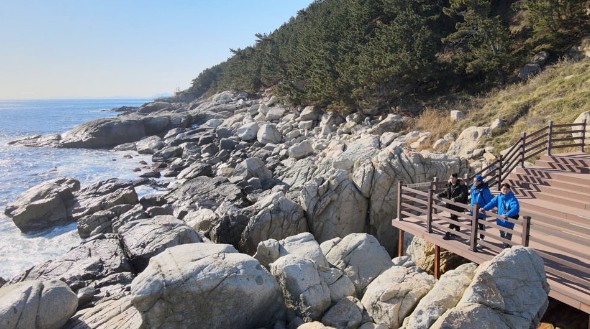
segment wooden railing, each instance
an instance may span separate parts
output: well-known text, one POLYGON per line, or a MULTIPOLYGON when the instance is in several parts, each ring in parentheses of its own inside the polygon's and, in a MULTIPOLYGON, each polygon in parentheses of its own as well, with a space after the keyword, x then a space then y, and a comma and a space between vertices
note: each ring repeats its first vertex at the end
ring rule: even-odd
POLYGON ((548 126, 531 133, 522 133, 521 138, 496 160, 478 172, 474 175, 481 175, 490 187, 496 185, 499 191, 500 185, 515 168, 519 165, 523 168, 526 161, 539 155, 546 151, 548 155, 552 155, 552 150, 557 148, 574 147, 579 147, 583 153, 586 145, 586 134, 587 124, 585 119, 582 123, 564 124, 554 124, 550 121, 548 126), (578 133, 580 136, 573 136, 578 133))
POLYGON ((454 234, 459 237, 458 241, 464 244, 472 251, 478 251, 478 244, 498 253, 503 249, 503 244, 528 246, 530 238, 530 216, 524 216, 521 220, 505 219, 516 226, 512 229, 497 225, 495 220, 499 215, 493 211, 486 211, 487 218, 483 219, 477 217, 481 206, 477 202, 472 206, 437 196, 436 192, 440 191, 445 183, 436 182, 407 185, 398 182, 398 194, 397 219, 403 221, 405 217, 410 217, 423 219, 425 230, 431 234, 435 228, 438 232, 454 234), (496 231, 489 232, 493 228, 503 232, 512 234, 514 241, 502 238, 496 231), (448 216, 443 216, 438 212, 444 212, 458 216, 458 221, 451 220, 448 216), (450 229, 450 223, 460 227, 460 232, 450 229), (458 211, 449 209, 444 205, 453 205, 462 210, 458 211))
MULTIPOLYGON (((466 245, 468 249, 477 253, 479 244, 497 253, 502 250, 503 244, 528 246, 530 241, 551 247, 556 250, 562 250, 576 256, 581 256, 583 252, 568 249, 546 240, 538 241, 536 237, 530 237, 531 217, 525 216, 518 220, 510 219, 505 220, 515 225, 512 230, 496 224, 497 212, 486 211, 487 219, 478 219, 480 205, 476 203, 472 206, 436 196, 445 186, 447 182, 439 182, 435 180, 431 182, 412 184, 404 184, 398 181, 397 219, 401 221, 408 217, 421 220, 427 232, 452 233, 459 237, 455 240, 466 245), (501 238, 498 231, 511 233, 514 241, 501 238), (459 216, 457 222, 448 217, 440 215, 442 211, 459 216), (450 223, 460 227, 460 232, 449 229, 450 223), (446 205, 456 206, 460 211, 450 210, 446 205), (485 230, 479 229, 482 224, 485 230), (494 228, 498 230, 489 231, 494 228)), ((553 149, 562 148, 580 147, 581 151, 585 151, 587 135, 586 134, 587 124, 585 120, 581 123, 573 124, 554 124, 550 121, 548 126, 528 134, 523 133, 520 139, 495 161, 474 175, 481 175, 490 187, 496 185, 499 191, 501 184, 518 165, 524 167, 525 162, 545 152, 551 156, 553 149)), ((546 252, 541 252, 542 257, 556 265, 546 268, 547 272, 590 290, 590 267, 576 259, 568 259, 546 252)), ((398 254, 402 254, 403 243, 398 243, 398 254)))

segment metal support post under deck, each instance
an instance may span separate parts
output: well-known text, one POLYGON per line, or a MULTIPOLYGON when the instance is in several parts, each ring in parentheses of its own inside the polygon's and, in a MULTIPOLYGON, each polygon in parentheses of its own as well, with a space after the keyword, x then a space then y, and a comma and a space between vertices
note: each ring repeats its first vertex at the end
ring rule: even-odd
POLYGON ((440 276, 440 248, 439 246, 435 244, 434 255, 434 278, 438 280, 440 276))
POLYGON ((404 252, 403 250, 404 240, 404 231, 400 229, 398 229, 398 257, 403 256, 404 252))

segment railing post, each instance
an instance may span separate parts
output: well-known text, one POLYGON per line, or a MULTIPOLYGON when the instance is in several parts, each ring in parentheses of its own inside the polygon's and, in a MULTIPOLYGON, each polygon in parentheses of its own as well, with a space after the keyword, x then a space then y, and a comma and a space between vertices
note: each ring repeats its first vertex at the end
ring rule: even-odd
POLYGON ((402 215, 402 191, 402 181, 398 181, 397 192, 397 218, 400 222, 401 221, 403 220, 402 215))
POLYGON ((549 121, 548 130, 548 140, 547 151, 547 155, 551 155, 552 145, 552 135, 553 125, 552 121, 549 121))
POLYGON ((524 216, 523 219, 522 239, 522 245, 526 247, 528 247, 529 243, 530 227, 531 221, 531 217, 529 216, 524 216))
POLYGON ((472 251, 477 252, 477 245, 478 225, 478 221, 479 203, 475 202, 472 208, 471 228, 470 247, 472 251))
POLYGON ((502 154, 501 156, 500 154, 498 163, 499 163, 497 171, 497 187, 498 191, 500 190, 501 186, 502 174, 503 158, 502 154))
POLYGON ((427 231, 428 233, 432 233, 432 214, 433 206, 432 208, 433 200, 433 191, 432 184, 429 188, 428 193, 427 216, 427 231))
POLYGON ((524 168, 525 150, 526 136, 526 132, 523 132, 521 136, 521 151, 520 149, 521 157, 521 167, 524 168))
POLYGON ((585 118, 582 122, 582 139, 581 148, 581 152, 585 152, 585 145, 586 133, 585 135, 586 129, 586 120, 585 118))

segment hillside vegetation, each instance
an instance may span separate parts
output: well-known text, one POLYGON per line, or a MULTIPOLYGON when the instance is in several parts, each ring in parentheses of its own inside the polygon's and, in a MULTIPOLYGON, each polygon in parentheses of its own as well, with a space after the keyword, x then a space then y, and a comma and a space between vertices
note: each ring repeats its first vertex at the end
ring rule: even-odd
POLYGON ((191 99, 223 90, 239 90, 254 93, 272 87, 274 93, 292 104, 313 105, 341 113, 361 111, 368 113, 403 111, 406 105, 442 94, 464 92, 470 94, 485 92, 512 83, 517 71, 532 55, 541 50, 549 51, 553 62, 587 32, 590 25, 586 12, 590 0, 523 0, 517 1, 495 0, 317 0, 271 34, 258 34, 256 44, 246 48, 233 50, 234 55, 226 61, 203 71, 194 79, 191 87, 179 95, 191 99))
POLYGON ((469 99, 465 104, 458 101, 453 105, 466 113, 466 118, 458 122, 451 122, 448 113, 449 107, 431 108, 423 112, 416 120, 416 127, 420 129, 433 132, 430 139, 433 141, 447 133, 459 133, 469 126, 489 126, 495 119, 500 118, 505 122, 504 127, 496 130, 485 142, 485 146, 493 146, 499 151, 515 143, 520 137, 522 132, 532 132, 548 125, 549 121, 556 123, 571 123, 583 112, 590 111, 590 58, 579 62, 561 62, 550 67, 544 72, 528 81, 511 85, 503 89, 491 92, 486 95, 469 99))

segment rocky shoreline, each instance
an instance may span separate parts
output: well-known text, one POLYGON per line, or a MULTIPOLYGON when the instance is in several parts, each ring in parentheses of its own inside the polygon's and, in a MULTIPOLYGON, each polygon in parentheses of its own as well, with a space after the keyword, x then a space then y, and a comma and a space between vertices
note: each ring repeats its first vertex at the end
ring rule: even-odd
POLYGON ((423 269, 419 240, 405 241, 412 257, 392 258, 397 237, 389 221, 395 216, 397 182, 423 182, 455 172, 466 174, 471 168, 464 155, 474 153, 473 141, 490 130, 480 129, 456 138, 450 136, 444 140, 452 143, 447 153, 411 150, 427 133, 413 132, 402 134, 408 119, 396 114, 377 117, 357 113, 344 117, 310 107, 290 108, 281 104, 276 97, 250 98, 244 93, 225 92, 187 104, 156 102, 134 109, 123 109, 118 117, 91 121, 60 135, 30 137, 12 143, 27 146, 110 148, 152 154, 153 168, 141 175, 146 178, 170 177, 165 193, 138 198, 133 182, 111 179, 82 188, 73 178, 61 178, 32 188, 6 207, 5 212, 23 233, 74 221, 83 242, 61 257, 36 266, 11 279, 0 290, 0 323, 2 328, 264 328, 479 328, 488 321, 498 328, 534 328, 547 307, 548 289, 541 259, 531 249, 519 247, 506 250, 488 264, 452 266, 438 282, 423 269), (47 312, 46 308, 58 302, 64 310, 47 312))

